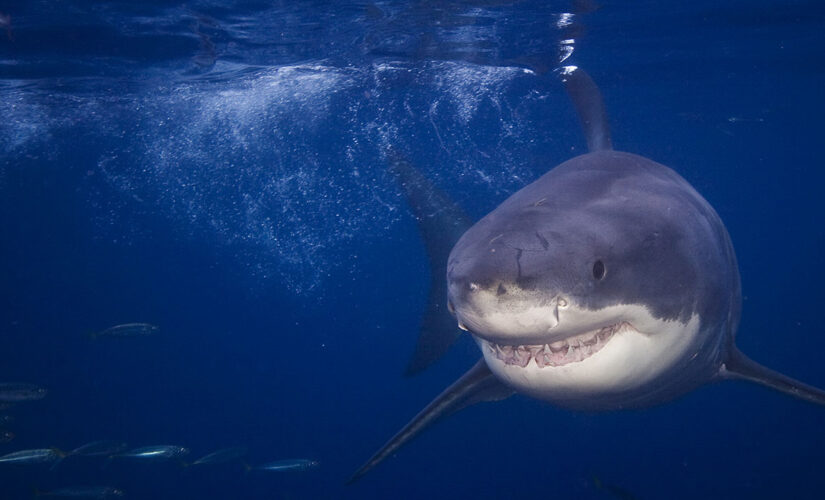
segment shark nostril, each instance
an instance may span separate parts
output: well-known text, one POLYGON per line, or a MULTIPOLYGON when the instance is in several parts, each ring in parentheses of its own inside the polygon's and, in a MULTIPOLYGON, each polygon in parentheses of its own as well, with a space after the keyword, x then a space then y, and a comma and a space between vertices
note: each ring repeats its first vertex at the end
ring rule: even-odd
POLYGON ((501 284, 500 283, 497 289, 496 294, 498 297, 507 293, 507 289, 501 284))

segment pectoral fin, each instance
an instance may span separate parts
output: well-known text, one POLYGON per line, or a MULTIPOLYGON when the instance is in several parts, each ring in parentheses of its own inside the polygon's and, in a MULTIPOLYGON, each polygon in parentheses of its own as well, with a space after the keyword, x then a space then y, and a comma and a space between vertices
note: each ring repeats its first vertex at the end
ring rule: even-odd
POLYGON ((720 369, 720 377, 727 379, 738 379, 750 381, 807 401, 816 404, 825 405, 825 391, 798 381, 761 365, 752 360, 733 346, 727 359, 720 369))
POLYGON ((396 178, 403 191, 416 219, 418 226, 426 247, 430 266, 430 290, 427 308, 423 318, 415 351, 406 369, 406 374, 411 375, 422 371, 445 354, 460 334, 455 320, 447 310, 446 266, 450 251, 461 236, 472 224, 461 208, 411 164, 396 150, 390 148, 386 152, 390 171, 396 178))
POLYGON ((482 359, 477 362, 470 370, 445 390, 394 436, 359 469, 352 476, 346 484, 353 483, 386 458, 431 425, 445 417, 462 409, 477 403, 487 401, 497 401, 508 397, 515 392, 497 380, 482 359))

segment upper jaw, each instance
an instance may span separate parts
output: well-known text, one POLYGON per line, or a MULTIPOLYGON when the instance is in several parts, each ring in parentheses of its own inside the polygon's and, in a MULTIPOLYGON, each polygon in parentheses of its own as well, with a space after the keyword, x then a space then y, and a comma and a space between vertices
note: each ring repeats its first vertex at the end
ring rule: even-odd
POLYGON ((491 343, 514 346, 525 345, 552 344, 582 337, 597 333, 601 329, 610 327, 624 323, 619 317, 603 321, 588 323, 561 325, 555 330, 544 332, 501 332, 478 329, 466 328, 470 333, 476 337, 491 343))
POLYGON ((511 339, 506 343, 502 344, 484 339, 479 342, 485 355, 495 358, 507 365, 515 365, 524 368, 533 361, 538 368, 553 366, 560 366, 581 361, 588 358, 600 350, 616 335, 635 330, 628 322, 618 322, 578 334, 542 344, 533 344, 525 343, 517 339, 511 339))
POLYGON ((644 306, 618 304, 599 309, 590 309, 582 306, 571 296, 557 295, 551 299, 527 301, 505 307, 495 307, 493 303, 483 308, 477 303, 465 303, 453 308, 459 327, 472 333, 484 351, 509 364, 524 364, 533 358, 540 367, 545 362, 550 365, 561 360, 555 359, 566 355, 569 359, 584 354, 590 355, 601 349, 614 335, 633 332, 648 336, 642 332, 654 333, 655 329, 644 306))
POLYGON ((569 339, 594 333, 603 328, 615 326, 625 322, 634 323, 633 318, 626 318, 615 313, 601 314, 597 311, 589 311, 572 307, 562 311, 537 308, 532 314, 521 311, 511 313, 493 312, 482 316, 459 310, 455 311, 459 328, 491 343, 514 346, 551 344, 569 339), (533 318, 525 320, 529 315, 533 318))

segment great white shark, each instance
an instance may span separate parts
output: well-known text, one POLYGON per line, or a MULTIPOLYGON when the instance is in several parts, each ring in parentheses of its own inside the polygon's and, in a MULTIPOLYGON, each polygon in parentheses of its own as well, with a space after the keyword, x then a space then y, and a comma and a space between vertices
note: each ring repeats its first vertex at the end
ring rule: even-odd
POLYGON ((825 392, 759 365, 737 349, 735 339, 741 311, 740 277, 732 242, 722 220, 708 202, 676 171, 642 156, 613 150, 603 102, 597 86, 583 70, 567 66, 558 72, 575 106, 586 136, 589 152, 562 163, 517 192, 473 225, 455 204, 393 150, 388 153, 392 169, 402 185, 427 246, 432 272, 432 291, 418 347, 408 372, 418 372, 443 354, 461 330, 468 331, 482 352, 482 359, 432 401, 352 476, 352 483, 435 421, 477 402, 498 400, 519 393, 571 409, 608 410, 643 407, 663 403, 705 384, 724 379, 744 379, 817 404, 825 404, 825 392))

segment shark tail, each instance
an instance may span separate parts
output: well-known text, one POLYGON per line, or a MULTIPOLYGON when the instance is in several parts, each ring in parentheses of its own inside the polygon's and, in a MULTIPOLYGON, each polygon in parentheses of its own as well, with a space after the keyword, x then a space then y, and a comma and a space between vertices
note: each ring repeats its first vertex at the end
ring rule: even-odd
POLYGON ((513 390, 499 382, 493 375, 482 359, 456 381, 446 389, 419 413, 395 435, 360 468, 353 474, 346 484, 351 484, 355 482, 381 462, 434 423, 464 408, 480 402, 502 400, 513 394, 513 390))
POLYGON ((724 379, 744 380, 758 384, 815 404, 825 405, 825 390, 803 383, 755 362, 740 351, 735 346, 730 349, 728 357, 720 369, 719 376, 724 379))

